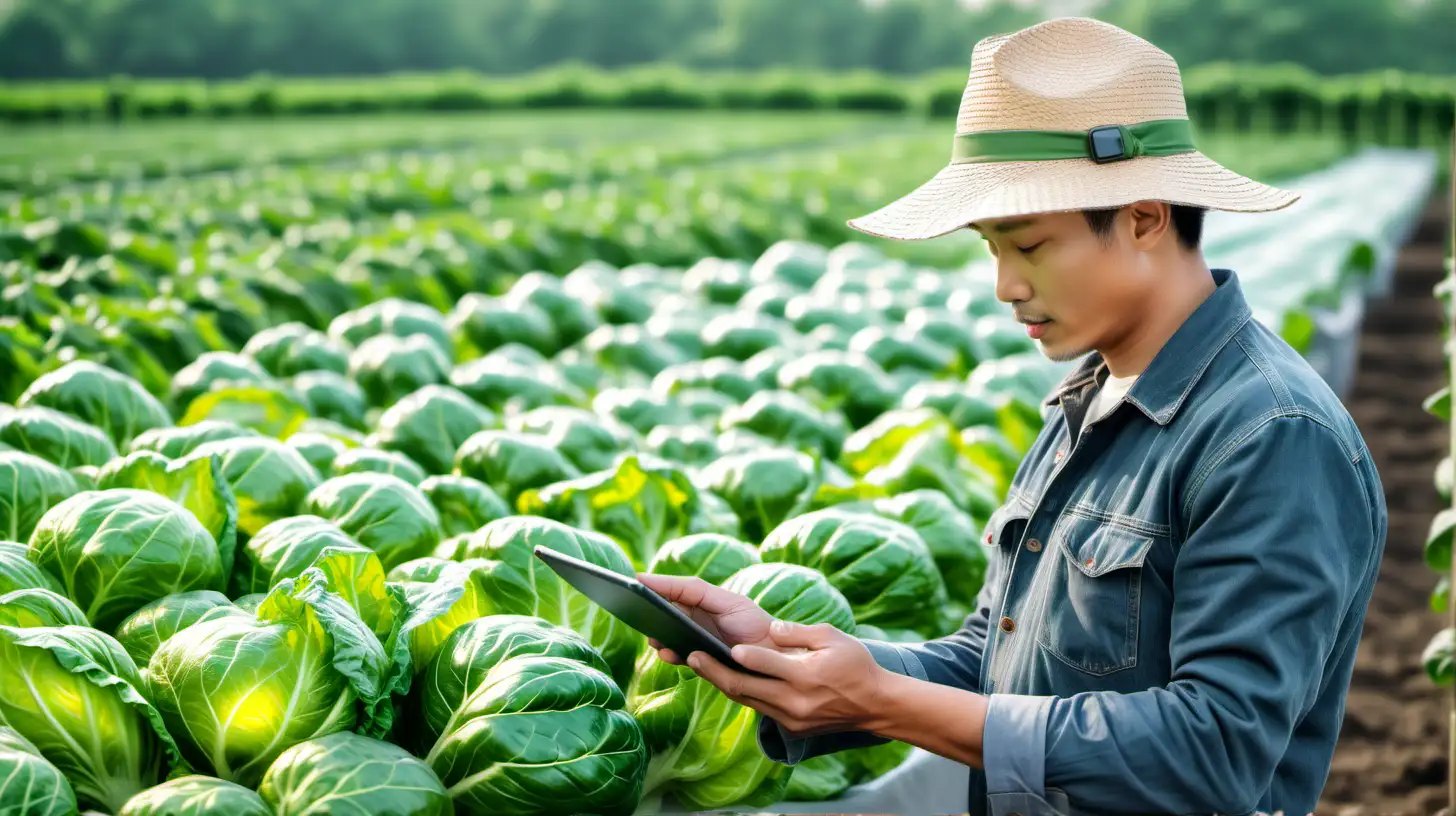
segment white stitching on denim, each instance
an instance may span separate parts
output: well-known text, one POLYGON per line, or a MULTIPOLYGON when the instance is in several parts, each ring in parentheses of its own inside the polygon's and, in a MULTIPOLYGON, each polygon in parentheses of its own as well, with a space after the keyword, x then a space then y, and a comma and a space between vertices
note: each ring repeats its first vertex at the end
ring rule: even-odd
POLYGON ((1273 391, 1277 406, 1284 407, 1289 407, 1293 405, 1292 395, 1287 384, 1268 364, 1267 358, 1255 347, 1247 343, 1242 336, 1234 338, 1245 353, 1250 362, 1261 372, 1273 391))
POLYGON ((1092 520, 1107 522, 1115 526, 1132 528, 1128 531, 1155 537, 1166 537, 1172 534, 1171 525, 1154 522, 1128 515, 1109 511, 1098 508, 1084 501, 1079 501, 1068 507, 1066 512, 1092 520))

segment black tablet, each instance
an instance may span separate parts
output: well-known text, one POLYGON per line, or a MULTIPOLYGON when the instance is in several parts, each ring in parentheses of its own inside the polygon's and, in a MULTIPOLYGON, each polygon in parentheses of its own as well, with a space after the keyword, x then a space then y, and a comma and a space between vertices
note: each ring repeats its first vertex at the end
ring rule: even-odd
POLYGON ((632 628, 657 640, 684 659, 693 651, 704 651, 726 666, 745 673, 764 676, 738 664, 732 657, 730 647, 696 622, 671 602, 636 579, 538 545, 534 549, 534 554, 548 565, 565 581, 632 628))

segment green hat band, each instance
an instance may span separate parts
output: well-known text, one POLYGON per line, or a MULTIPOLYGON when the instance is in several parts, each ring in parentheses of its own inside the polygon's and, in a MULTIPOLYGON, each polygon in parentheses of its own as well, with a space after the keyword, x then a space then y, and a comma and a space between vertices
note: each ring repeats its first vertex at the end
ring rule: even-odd
POLYGON ((1011 130, 956 134, 951 164, 1087 159, 1099 164, 1124 160, 1142 156, 1164 156, 1195 152, 1191 123, 1187 118, 1156 120, 1128 125, 1107 125, 1080 131, 1011 130))

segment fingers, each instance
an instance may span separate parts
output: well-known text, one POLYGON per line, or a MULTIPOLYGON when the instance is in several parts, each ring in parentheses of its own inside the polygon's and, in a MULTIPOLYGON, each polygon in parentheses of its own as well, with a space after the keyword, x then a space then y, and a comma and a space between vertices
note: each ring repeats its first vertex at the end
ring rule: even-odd
POLYGON ((784 647, 798 647, 812 649, 826 648, 841 633, 831 625, 826 623, 807 625, 776 619, 770 626, 770 636, 776 645, 784 647))
POLYGON ((737 702, 747 704, 747 700, 768 700, 774 698, 773 687, 783 681, 759 678, 728 668, 704 652, 695 651, 688 657, 688 665, 697 674, 707 680, 737 702))
POLYGON ((672 650, 667 648, 659 648, 657 651, 659 658, 666 662, 676 665, 684 665, 684 661, 672 650))
POLYGON ((649 573, 638 573, 636 577, 643 584, 681 607, 696 607, 710 614, 723 614, 732 610, 746 599, 742 596, 714 585, 698 577, 660 575, 649 573))
POLYGON ((798 669, 795 659, 790 655, 764 647, 745 645, 740 645, 733 648, 734 659, 745 668, 786 681, 791 680, 798 669))

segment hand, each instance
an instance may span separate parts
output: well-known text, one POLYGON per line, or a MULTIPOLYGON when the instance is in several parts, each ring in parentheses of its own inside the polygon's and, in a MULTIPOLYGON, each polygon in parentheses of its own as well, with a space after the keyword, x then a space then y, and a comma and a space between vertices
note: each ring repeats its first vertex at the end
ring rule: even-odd
POLYGON ((761 678, 728 668, 705 653, 694 651, 687 665, 730 698, 771 718, 797 737, 842 730, 878 730, 884 722, 892 695, 887 690, 894 675, 879 665, 861 641, 827 624, 805 625, 775 620, 770 628, 770 644, 739 644, 732 649, 734 659, 746 668, 769 676, 761 678))
MULTIPOLYGON (((700 578, 639 573, 635 577, 649 588, 665 597, 699 624, 730 646, 745 644, 772 647, 768 629, 774 619, 749 598, 714 585, 700 578)), ((679 656, 654 638, 649 638, 649 643, 664 661, 683 666, 686 656, 679 656)))

